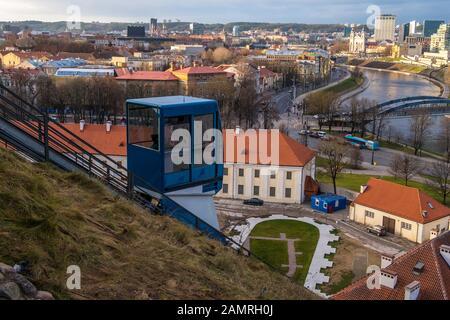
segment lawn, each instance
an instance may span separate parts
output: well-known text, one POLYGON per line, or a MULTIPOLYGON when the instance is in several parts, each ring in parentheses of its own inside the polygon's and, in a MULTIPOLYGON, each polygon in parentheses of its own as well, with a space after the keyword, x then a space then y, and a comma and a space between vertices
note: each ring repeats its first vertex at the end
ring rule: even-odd
POLYGON ((350 90, 355 89, 362 84, 363 80, 363 79, 351 77, 352 78, 347 79, 340 83, 325 90, 325 92, 329 92, 337 94, 341 94, 350 90))
MULTIPOLYGON (((285 233, 288 239, 301 239, 295 243, 296 251, 304 254, 297 256, 297 265, 301 265, 304 267, 298 269, 294 277, 295 280, 302 284, 304 283, 312 260, 320 234, 318 229, 314 226, 303 222, 290 220, 273 220, 259 223, 250 234, 254 237, 268 237, 279 238, 281 233, 285 233)), ((260 240, 251 239, 251 251, 255 254, 263 259, 275 268, 283 272, 287 272, 287 268, 283 268, 280 266, 288 264, 288 259, 287 242, 280 241, 260 240)))
MULTIPOLYGON (((337 183, 337 187, 338 187, 358 192, 360 191, 360 186, 365 185, 372 176, 343 173, 338 175, 337 183)), ((426 184, 414 181, 409 181, 408 186, 417 188, 421 190, 442 203, 442 198, 436 189, 426 184)), ((318 179, 321 183, 332 184, 331 178, 322 172, 317 172, 318 179)), ((388 176, 379 176, 378 178, 388 181, 395 182, 395 183, 404 184, 404 180, 388 176)))

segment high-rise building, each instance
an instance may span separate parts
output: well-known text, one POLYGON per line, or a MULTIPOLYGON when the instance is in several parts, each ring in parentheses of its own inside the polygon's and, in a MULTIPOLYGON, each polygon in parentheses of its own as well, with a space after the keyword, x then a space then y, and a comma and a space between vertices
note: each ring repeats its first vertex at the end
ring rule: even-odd
POLYGON ((423 35, 426 37, 430 37, 434 34, 438 32, 437 31, 442 24, 445 24, 445 21, 439 20, 425 20, 423 26, 423 35))
POLYGON ((410 23, 405 23, 407 24, 403 24, 400 26, 399 35, 399 42, 400 44, 405 42, 407 36, 408 37, 410 34, 410 23))
POLYGON ((203 24, 195 23, 191 23, 190 26, 190 31, 192 35, 200 35, 204 34, 204 26, 203 24))
POLYGON ((442 24, 439 28, 436 33, 431 36, 431 41, 430 50, 433 52, 445 51, 446 50, 450 51, 450 24, 442 24))
POLYGON ((150 22, 150 26, 149 31, 150 35, 156 35, 158 32, 158 25, 157 25, 158 23, 156 18, 152 18, 150 22))
POLYGON ((410 22, 409 25, 410 31, 409 35, 413 35, 417 33, 416 32, 417 22, 414 20, 410 22))
POLYGON ((344 25, 343 36, 345 38, 351 37, 350 36, 350 35, 352 31, 352 27, 347 25, 345 27, 344 25))
POLYGON ((233 27, 233 29, 232 33, 233 37, 238 37, 240 36, 239 25, 238 27, 237 25, 233 27))
POLYGON ((143 26, 128 26, 127 31, 127 36, 130 37, 144 37, 146 36, 145 31, 145 27, 143 26))
POLYGON ((375 40, 378 41, 382 41, 387 40, 394 41, 395 39, 396 16, 395 15, 383 14, 384 15, 377 16, 375 22, 375 40))

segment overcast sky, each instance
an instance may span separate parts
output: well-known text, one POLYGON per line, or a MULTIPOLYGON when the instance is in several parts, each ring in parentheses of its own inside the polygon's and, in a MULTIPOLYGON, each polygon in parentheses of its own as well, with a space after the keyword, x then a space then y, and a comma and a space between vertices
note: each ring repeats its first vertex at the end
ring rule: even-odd
POLYGON ((0 20, 4 21, 19 20, 33 20, 54 21, 71 19, 66 9, 71 5, 76 5, 81 9, 81 21, 98 21, 107 22, 111 21, 126 22, 148 21, 150 17, 156 17, 160 20, 166 19, 210 23, 238 22, 242 21, 257 22, 331 23, 365 23, 371 14, 365 12, 370 5, 376 5, 380 7, 382 13, 390 13, 398 15, 398 22, 404 22, 412 20, 437 19, 450 20, 449 0, 350 0, 225 0, 221 1, 213 0, 0 0, 0 20))

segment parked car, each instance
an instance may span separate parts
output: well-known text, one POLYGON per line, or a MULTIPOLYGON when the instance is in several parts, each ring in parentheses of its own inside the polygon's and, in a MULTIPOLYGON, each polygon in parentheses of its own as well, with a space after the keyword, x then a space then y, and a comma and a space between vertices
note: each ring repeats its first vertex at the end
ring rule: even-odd
POLYGON ((244 205, 261 206, 265 205, 264 204, 264 201, 258 198, 250 198, 252 199, 244 200, 243 203, 244 205))
POLYGON ((307 135, 308 133, 308 131, 306 130, 300 130, 299 133, 301 135, 307 135))
POLYGON ((375 226, 371 226, 367 227, 367 231, 370 233, 374 234, 380 237, 381 236, 385 236, 386 234, 386 230, 384 226, 381 226, 377 225, 375 226))
POLYGON ((310 137, 315 138, 319 138, 320 137, 318 133, 319 132, 313 132, 315 131, 309 133, 309 135, 310 137))

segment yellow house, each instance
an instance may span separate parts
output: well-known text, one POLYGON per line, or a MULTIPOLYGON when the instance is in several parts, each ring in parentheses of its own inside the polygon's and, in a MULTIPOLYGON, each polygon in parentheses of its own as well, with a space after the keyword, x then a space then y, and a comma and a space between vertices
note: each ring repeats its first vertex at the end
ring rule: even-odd
POLYGON ((259 130, 249 134, 237 132, 233 135, 224 134, 224 170, 223 187, 218 196, 223 198, 242 199, 258 198, 268 202, 283 203, 301 203, 305 202, 306 182, 308 176, 315 180, 315 152, 280 132, 277 139, 278 143, 271 141, 271 134, 268 134, 268 139, 262 138, 262 131, 259 130), (264 147, 265 141, 269 142, 271 151, 279 150, 278 165, 261 161, 261 154, 265 153, 264 147), (256 135, 257 147, 252 152, 251 142, 247 143, 243 152, 238 146, 238 140, 242 138, 252 140, 256 135), (235 146, 228 150, 227 146, 235 140, 235 146), (238 154, 245 154, 244 159, 239 159, 238 154), (252 159, 251 155, 256 153, 260 155, 252 159))
POLYGON ((445 231, 449 230, 450 216, 450 208, 446 207, 417 188, 408 187, 387 181, 371 178, 366 186, 361 186, 361 193, 355 200, 350 207, 349 218, 353 221, 368 226, 384 226, 389 233, 400 236, 417 243, 422 243, 437 236, 445 231))
POLYGON ((202 96, 206 95, 208 90, 213 90, 214 87, 220 88, 227 84, 228 81, 230 81, 227 75, 229 75, 225 72, 212 67, 189 67, 183 69, 172 71, 172 74, 177 77, 180 81, 180 90, 183 95, 194 96, 202 96))
POLYGON ((52 57, 52 55, 46 52, 10 52, 3 55, 1 61, 2 59, 2 67, 5 68, 16 68, 27 60, 36 60, 41 62, 45 62, 49 61, 52 57))

